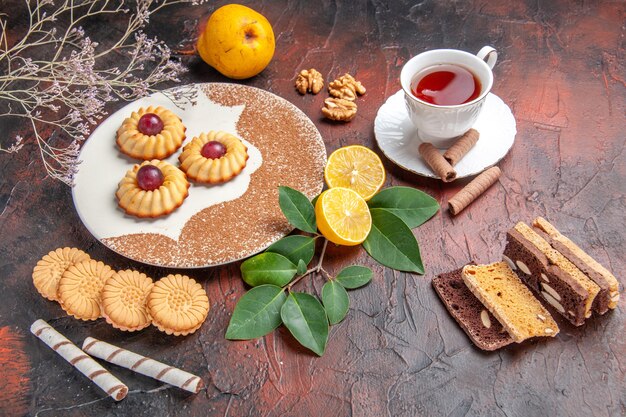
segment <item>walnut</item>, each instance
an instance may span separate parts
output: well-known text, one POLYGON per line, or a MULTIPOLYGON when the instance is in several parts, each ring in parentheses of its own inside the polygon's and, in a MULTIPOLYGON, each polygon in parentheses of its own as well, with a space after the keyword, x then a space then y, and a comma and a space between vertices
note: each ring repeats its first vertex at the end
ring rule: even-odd
POLYGON ((324 116, 332 120, 341 121, 347 122, 353 119, 356 114, 357 110, 357 105, 353 102, 349 100, 338 98, 327 98, 324 102, 326 106, 322 108, 322 112, 324 116))
POLYGON ((358 95, 363 95, 366 91, 365 87, 358 81, 353 78, 350 74, 347 73, 335 80, 329 84, 329 91, 332 96, 343 99, 354 101, 358 95))
POLYGON ((296 88, 299 93, 305 95, 307 91, 311 92, 315 94, 319 93, 322 89, 324 85, 324 81, 321 73, 316 70, 312 68, 308 70, 302 70, 298 75, 295 84, 296 88))

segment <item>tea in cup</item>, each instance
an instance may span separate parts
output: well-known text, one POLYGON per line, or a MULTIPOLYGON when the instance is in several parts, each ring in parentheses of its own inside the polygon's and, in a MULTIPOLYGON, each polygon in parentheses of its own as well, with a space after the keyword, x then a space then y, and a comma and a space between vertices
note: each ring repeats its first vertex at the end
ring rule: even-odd
POLYGON ((410 59, 404 66, 401 72, 401 82, 405 95, 405 102, 409 116, 416 128, 419 138, 424 142, 429 142, 440 148, 448 147, 461 135, 471 128, 476 121, 486 98, 493 85, 493 76, 492 69, 497 60, 497 53, 493 47, 485 46, 475 55, 460 50, 446 49, 433 50, 422 53, 410 59))

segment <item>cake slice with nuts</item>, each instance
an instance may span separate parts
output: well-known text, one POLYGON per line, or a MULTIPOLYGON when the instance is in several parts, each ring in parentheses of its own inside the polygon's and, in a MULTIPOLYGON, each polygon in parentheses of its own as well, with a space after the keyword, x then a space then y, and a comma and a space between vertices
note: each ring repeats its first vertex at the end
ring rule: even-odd
POLYGON ((551 263, 547 257, 535 244, 516 228, 512 228, 507 233, 507 243, 504 251, 503 258, 527 285, 570 321, 574 325, 579 326, 583 324, 585 320, 587 301, 590 293, 569 274, 565 273, 551 263))
POLYGON ((600 291, 596 297, 593 304, 593 310, 600 314, 604 314, 610 309, 616 309, 620 295, 619 292, 619 284, 614 275, 595 260, 567 237, 563 235, 551 224, 545 219, 538 217, 533 222, 534 229, 547 240, 553 248, 559 252, 592 280, 600 287, 600 291))
POLYGON ((496 262, 488 265, 466 265, 462 271, 462 277, 464 282, 469 289, 501 324, 511 336, 515 342, 519 343, 529 338, 541 336, 547 336, 554 337, 559 331, 558 326, 550 314, 534 296, 528 288, 512 270, 506 262, 496 262))
POLYGON ((443 302, 445 307, 476 346, 483 350, 492 351, 512 343, 513 339, 495 318, 472 293, 463 282, 462 275, 462 268, 453 271, 441 274, 432 280, 432 285, 443 302))
POLYGON ((535 230, 522 222, 518 222, 507 234, 507 244, 504 251, 504 258, 510 260, 519 276, 523 280, 546 301, 573 324, 579 326, 583 324, 586 318, 591 316, 593 303, 600 290, 599 286, 588 277, 558 251, 554 249, 546 239, 540 235, 541 231, 535 230))

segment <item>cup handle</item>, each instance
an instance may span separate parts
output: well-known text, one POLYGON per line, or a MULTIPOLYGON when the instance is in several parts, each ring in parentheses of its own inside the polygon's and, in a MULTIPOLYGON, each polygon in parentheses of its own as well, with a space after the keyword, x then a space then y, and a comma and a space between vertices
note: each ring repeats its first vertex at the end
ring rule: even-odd
POLYGON ((492 70, 496 63, 498 55, 496 49, 490 46, 484 46, 476 55, 481 59, 485 61, 492 70))

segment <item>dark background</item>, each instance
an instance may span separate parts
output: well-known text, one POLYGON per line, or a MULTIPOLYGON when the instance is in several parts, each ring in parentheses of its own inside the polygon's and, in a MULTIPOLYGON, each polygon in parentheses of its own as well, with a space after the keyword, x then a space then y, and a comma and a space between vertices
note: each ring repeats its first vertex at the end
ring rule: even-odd
MULTIPOLYGON (((346 320, 332 328, 326 353, 321 359, 301 348, 283 328, 264 338, 247 342, 227 342, 223 335, 237 299, 244 291, 238 264, 186 272, 204 284, 213 307, 202 329, 188 337, 167 337, 153 328, 130 334, 114 330, 102 320, 85 323, 66 316, 57 304, 42 299, 32 286, 31 272, 39 257, 60 246, 76 246, 117 269, 134 268, 158 278, 171 271, 150 267, 120 257, 95 240, 81 223, 73 207, 70 187, 46 177, 32 140, 17 154, 0 154, 0 415, 96 415, 405 416, 617 416, 626 414, 626 381, 625 296, 616 310, 576 328, 555 315, 562 331, 555 339, 530 341, 487 354, 478 350, 452 320, 430 286, 431 277, 473 261, 481 263, 498 260, 504 247, 506 230, 519 220, 528 221, 541 214, 616 274, 623 286, 626 195, 624 25, 626 5, 623 1, 389 1, 279 1, 245 2, 271 21, 277 40, 275 57, 263 74, 240 83, 266 89, 294 103, 314 120, 330 152, 344 145, 360 143, 378 151, 372 128, 377 109, 398 89, 401 66, 412 56, 429 49, 447 47, 476 52, 486 43, 499 51, 493 91, 510 106, 517 121, 516 143, 500 165, 504 175, 485 195, 454 219, 445 209, 448 199, 467 181, 446 184, 405 173, 383 157, 388 172, 387 185, 413 185, 435 197, 444 209, 415 231, 427 271, 424 276, 396 272, 375 264, 361 248, 330 248, 324 266, 331 274, 350 264, 370 265, 376 274, 371 285, 350 293, 351 307, 346 320), (37 318, 43 318, 79 345, 89 334, 201 375, 208 388, 195 396, 114 366, 108 367, 132 389, 125 401, 115 403, 28 332, 29 325, 37 318), (329 80, 349 71, 366 86, 356 119, 346 125, 326 122, 319 112, 326 94, 300 96, 292 86, 298 70, 314 66, 329 80)), ((206 17, 225 1, 194 7, 172 7, 152 17, 147 31, 165 41, 189 68, 180 83, 229 81, 189 52, 206 17)), ((2 0, 0 11, 9 14, 9 38, 16 39, 27 27, 22 0, 2 0)), ((104 42, 119 31, 121 20, 108 19, 86 25, 90 38, 104 42)), ((29 139, 28 124, 0 119, 3 142, 18 133, 29 139)), ((320 293, 322 278, 299 283, 300 289, 320 293)), ((111 113, 125 104, 117 101, 107 107, 111 113)))

